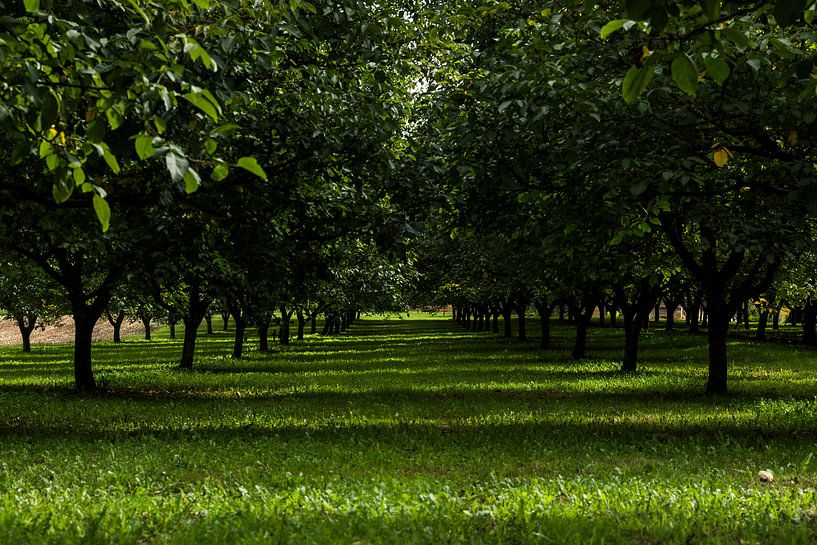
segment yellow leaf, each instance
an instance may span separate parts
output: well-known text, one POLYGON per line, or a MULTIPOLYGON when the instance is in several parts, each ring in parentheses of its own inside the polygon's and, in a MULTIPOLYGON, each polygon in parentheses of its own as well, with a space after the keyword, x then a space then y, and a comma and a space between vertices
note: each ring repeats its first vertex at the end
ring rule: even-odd
POLYGON ((716 149, 713 155, 713 159, 717 167, 724 167, 727 163, 732 157, 731 153, 726 147, 720 147, 716 149))
POLYGON ((798 140, 798 135, 796 131, 792 129, 788 135, 787 140, 789 144, 793 146, 793 145, 797 144, 798 140))
POLYGON ((652 53, 645 44, 642 49, 642 55, 640 60, 640 64, 644 63, 646 59, 652 55, 652 53))

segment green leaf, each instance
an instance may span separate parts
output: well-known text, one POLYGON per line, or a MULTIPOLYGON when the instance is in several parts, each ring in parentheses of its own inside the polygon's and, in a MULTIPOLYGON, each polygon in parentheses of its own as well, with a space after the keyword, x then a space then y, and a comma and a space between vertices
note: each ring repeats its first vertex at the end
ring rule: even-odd
POLYGON ((209 0, 193 0, 193 3, 199 7, 200 8, 205 10, 210 8, 210 4, 209 0))
POLYGON ((613 33, 623 27, 628 20, 626 19, 617 19, 609 22, 603 26, 600 30, 600 35, 602 39, 606 39, 608 37, 613 33))
POLYGON ((176 181, 182 179, 186 173, 189 167, 189 163, 186 158, 171 151, 166 154, 165 159, 167 168, 173 180, 176 181))
POLYGON ((222 164, 217 164, 214 168, 210 176, 214 181, 220 181, 226 178, 229 173, 229 169, 226 165, 222 164))
POLYGON ((153 118, 155 128, 160 135, 164 133, 166 129, 167 125, 166 121, 162 118, 157 116, 153 118))
POLYGON ((268 179, 266 174, 257 161, 254 157, 243 157, 238 160, 237 166, 244 169, 261 178, 265 180, 268 179))
POLYGON ((96 193, 93 197, 93 206, 97 217, 100 222, 103 232, 108 231, 111 214, 110 208, 107 202, 96 193))
POLYGON ((86 176, 82 168, 74 168, 73 171, 73 178, 76 185, 79 186, 83 184, 86 180, 86 176))
POLYGON ((750 39, 745 32, 732 27, 728 27, 722 30, 724 35, 735 43, 739 47, 744 48, 750 45, 750 39))
POLYGON ((205 142, 205 149, 208 154, 212 156, 215 152, 217 148, 218 144, 214 139, 210 138, 208 138, 205 142))
POLYGON ((719 85, 723 85, 729 75, 730 71, 728 64, 723 60, 719 58, 713 57, 710 55, 706 55, 703 60, 706 69, 715 82, 719 85))
POLYGON ((153 145, 153 137, 149 135, 141 135, 136 138, 135 143, 135 148, 138 155, 140 159, 144 160, 152 157, 156 150, 153 145))
POLYGON ((87 138, 92 142, 99 143, 103 142, 105 136, 106 130, 105 123, 101 117, 97 117, 87 126, 86 133, 87 138))
POLYGON ((116 158, 111 152, 109 147, 107 145, 103 145, 103 158, 109 167, 115 174, 119 174, 120 170, 120 167, 116 158))
POLYGON ((188 169, 184 176, 185 188, 185 192, 189 194, 195 192, 199 188, 200 184, 200 177, 196 171, 192 168, 188 168, 188 169))
POLYGON ((107 109, 106 108, 105 113, 107 118, 111 129, 116 130, 123 123, 124 119, 116 107, 111 107, 107 109))
POLYGON ((654 75, 654 68, 652 64, 648 64, 641 68, 633 67, 629 69, 622 83, 622 95, 626 103, 631 104, 640 95, 650 82, 654 75))
POLYGON ((800 16, 804 11, 806 7, 806 0, 779 0, 773 7, 772 12, 778 24, 784 27, 793 24, 800 16))
POLYGON ((691 96, 695 96, 698 82, 698 75, 694 64, 690 58, 685 54, 681 52, 673 61, 671 67, 673 79, 680 89, 691 96))
POLYGON ((24 5, 27 12, 31 13, 35 13, 39 11, 40 7, 40 0, 24 0, 24 5))
POLYGON ((198 108, 214 121, 217 121, 220 113, 220 106, 214 97, 209 92, 201 91, 196 92, 190 92, 183 95, 186 100, 198 108))
POLYGON ((720 14, 721 10, 721 0, 698 0, 703 12, 709 20, 717 19, 720 14))
POLYGON ((66 201, 70 197, 73 192, 74 188, 74 184, 64 183, 63 181, 59 181, 52 186, 52 194, 56 202, 60 204, 66 201))

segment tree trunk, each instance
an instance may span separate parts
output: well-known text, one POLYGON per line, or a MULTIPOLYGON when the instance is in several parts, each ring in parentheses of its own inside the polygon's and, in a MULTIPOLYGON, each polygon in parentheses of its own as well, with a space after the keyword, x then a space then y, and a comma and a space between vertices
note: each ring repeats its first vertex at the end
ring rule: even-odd
POLYGON ((234 346, 233 349, 232 358, 239 359, 243 357, 243 348, 245 337, 246 321, 245 314, 243 311, 241 314, 235 313, 233 314, 235 326, 234 346))
POLYGON ((171 315, 168 319, 168 322, 170 330, 170 339, 176 340, 176 328, 175 330, 176 322, 176 318, 171 315))
POLYGON ((626 309, 622 307, 624 323, 625 342, 624 347, 624 357, 622 367, 622 372, 635 372, 637 369, 638 353, 638 343, 641 329, 642 317, 633 309, 626 309))
POLYGON ((279 333, 279 338, 281 345, 289 345, 290 341, 290 320, 292 315, 292 311, 287 311, 286 305, 280 305, 281 321, 281 325, 279 333))
POLYGON ((521 342, 527 342, 526 327, 526 314, 528 303, 526 302, 519 302, 514 305, 514 310, 517 316, 518 326, 518 340, 521 342))
POLYGON ((210 302, 201 299, 200 282, 196 277, 188 282, 188 307, 183 317, 183 321, 185 326, 183 348, 179 368, 189 370, 193 368, 198 329, 206 314, 210 302))
POLYGON ((212 315, 208 313, 205 317, 206 327, 206 331, 207 335, 213 335, 212 316, 212 315))
POLYGON ((223 331, 228 331, 230 313, 228 312, 221 312, 221 317, 223 321, 223 331))
POLYGON ((583 359, 586 355, 587 335, 588 327, 592 318, 593 311, 595 308, 595 303, 586 301, 595 301, 595 295, 585 293, 582 298, 582 306, 575 309, 576 317, 576 337, 572 353, 573 360, 583 359))
POLYGON ((707 332, 709 353, 709 374, 705 392, 709 394, 727 394, 727 339, 730 317, 723 307, 717 308, 715 302, 710 302, 708 314, 708 328, 707 332))
POLYGON ((512 338, 512 310, 510 304, 506 302, 502 304, 502 312, 504 324, 504 338, 512 338))
POLYGON ((269 335, 269 329, 271 321, 271 314, 265 313, 261 315, 258 321, 257 327, 259 338, 259 352, 269 352, 269 347, 268 339, 269 335))
POLYGON ((545 349, 550 348, 551 341, 550 336, 550 319, 553 309, 553 305, 548 305, 547 301, 543 299, 536 299, 534 303, 540 318, 540 327, 541 331, 540 348, 545 349))
POLYGON ((310 327, 310 331, 313 335, 317 333, 317 313, 315 313, 312 317, 310 327))
POLYGON ((150 324, 151 320, 151 316, 143 314, 139 316, 144 328, 144 336, 145 340, 151 340, 151 326, 150 324))
POLYGON ((31 353, 31 343, 30 338, 31 334, 35 328, 38 317, 36 314, 31 314, 27 315, 18 315, 16 319, 22 340, 22 351, 25 353, 31 353))
POLYGON ((654 310, 655 314, 654 318, 654 322, 657 324, 660 323, 660 299, 655 303, 654 310))
POLYGON ((765 340, 765 336, 767 324, 768 323, 769 311, 764 309, 760 311, 758 326, 756 331, 755 338, 757 341, 761 341, 765 340))
POLYGON ((114 317, 110 312, 106 310, 106 317, 108 321, 111 325, 113 329, 113 343, 121 343, 121 326, 124 321, 125 317, 125 313, 121 311, 114 317))
POLYGON ((680 304, 676 301, 665 300, 666 314, 665 331, 671 331, 674 329, 675 317, 675 313, 679 305, 680 304))
POLYGON ((297 334, 297 340, 304 340, 304 334, 306 322, 306 319, 302 311, 299 307, 296 312, 298 327, 297 334))
POLYGON ((494 307, 491 309, 492 325, 492 331, 495 335, 499 333, 499 322, 500 310, 498 307, 494 307))
POLYGON ((780 309, 779 307, 773 312, 772 319, 772 327, 773 331, 779 331, 779 325, 780 309))
MULTIPOLYGON (((95 390, 96 386, 92 368, 92 337, 94 327, 99 316, 94 316, 87 308, 79 311, 74 310, 73 320, 75 324, 74 347, 74 372, 76 389, 80 391, 91 391, 95 390)), ((86 306, 83 301, 82 306, 86 306)), ((78 306, 74 305, 75 310, 78 306)))
POLYGON ((604 326, 605 328, 605 316, 606 314, 605 307, 606 309, 604 300, 600 301, 598 305, 599 313, 599 326, 603 328, 604 326))

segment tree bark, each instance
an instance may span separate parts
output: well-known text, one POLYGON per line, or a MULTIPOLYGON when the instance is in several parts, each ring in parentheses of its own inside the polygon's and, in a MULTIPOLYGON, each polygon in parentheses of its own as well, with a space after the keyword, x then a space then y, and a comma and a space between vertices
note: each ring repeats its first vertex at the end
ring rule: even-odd
POLYGON ((232 358, 239 359, 243 357, 243 349, 245 337, 246 323, 246 319, 244 315, 240 315, 234 314, 235 331, 233 352, 232 354, 232 358))
POLYGON ((111 325, 113 329, 113 343, 121 343, 121 327, 124 321, 125 317, 124 311, 120 311, 115 317, 106 309, 106 317, 108 321, 111 325))
POLYGON ((259 352, 269 352, 269 347, 268 339, 269 335, 269 329, 272 317, 268 312, 261 315, 258 321, 259 348, 259 352))
POLYGON ((188 306, 183 317, 183 321, 185 326, 184 339, 181 358, 179 368, 189 370, 193 368, 198 329, 206 314, 209 304, 209 300, 203 300, 201 296, 201 284, 199 279, 195 278, 188 282, 188 306))
POLYGON ((212 315, 208 313, 205 317, 206 327, 206 331, 207 335, 213 335, 212 316, 212 315))
POLYGON ((22 351, 25 353, 31 353, 31 342, 30 340, 31 334, 35 328, 38 317, 36 314, 32 314, 24 315, 22 314, 15 317, 22 339, 22 351))
POLYGON ((551 343, 550 332, 550 318, 555 304, 548 304, 546 299, 536 299, 534 303, 540 318, 540 327, 541 331, 540 344, 540 348, 545 349, 550 348, 551 343))
POLYGON ((297 340, 304 340, 304 334, 306 322, 306 319, 302 310, 299 308, 296 310, 296 314, 298 326, 297 333, 297 340))
POLYGON ((230 314, 229 312, 221 312, 221 317, 223 321, 223 331, 228 331, 230 314))
POLYGON ((151 319, 151 315, 141 314, 139 317, 143 325, 144 329, 144 336, 145 340, 151 340, 151 324, 150 326, 151 319))
POLYGON ((803 342, 809 345, 813 345, 817 344, 817 302, 810 300, 804 305, 801 316, 803 335, 803 342))
POLYGON ((706 394, 727 394, 727 337, 731 312, 727 311, 724 304, 709 299, 708 304, 708 327, 707 331, 709 354, 709 375, 705 390, 706 394))
POLYGON ((169 329, 170 335, 170 339, 176 340, 176 328, 175 330, 176 322, 176 318, 172 315, 171 314, 168 318, 169 329))
POLYGON ((512 338, 512 310, 511 306, 508 302, 502 303, 502 312, 504 324, 504 338, 512 338))
POLYGON ((635 309, 622 307, 622 311, 624 323, 625 344, 624 345, 624 355, 622 367, 622 372, 634 372, 637 370, 638 352, 638 343, 641 330, 642 318, 635 309))
MULTIPOLYGON (((96 389, 96 385, 92 369, 92 338, 93 330, 99 315, 94 316, 93 312, 86 308, 74 310, 73 320, 75 325, 74 346, 74 368, 75 384, 78 391, 92 391, 96 389)), ((82 306, 86 306, 83 301, 82 306)))
POLYGON ((514 304, 514 310, 517 316, 518 326, 518 340, 521 342, 527 342, 526 327, 526 314, 528 303, 524 301, 519 301, 514 304))

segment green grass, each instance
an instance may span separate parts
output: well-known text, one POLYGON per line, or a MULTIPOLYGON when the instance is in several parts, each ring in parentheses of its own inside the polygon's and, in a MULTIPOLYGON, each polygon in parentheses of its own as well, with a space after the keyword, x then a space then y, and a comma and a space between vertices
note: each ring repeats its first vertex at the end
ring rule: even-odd
POLYGON ((643 339, 641 371, 634 375, 617 374, 622 341, 620 331, 591 329, 590 359, 577 363, 567 359, 572 330, 554 324, 554 349, 545 351, 485 334, 467 333, 451 322, 426 316, 409 319, 359 321, 348 334, 334 338, 313 338, 265 357, 252 350, 243 361, 230 360, 230 333, 203 339, 194 373, 174 369, 181 345, 160 333, 153 342, 131 339, 119 346, 103 342, 95 346, 96 369, 104 392, 91 398, 72 394, 69 346, 37 346, 25 357, 11 346, 0 351, 0 543, 366 543, 387 544, 410 543, 813 543, 817 538, 817 442, 817 360, 812 349, 731 340, 731 396, 716 399, 701 396, 707 367, 704 337, 648 331, 643 339), (775 483, 761 483, 755 473, 766 468, 775 471, 775 483))

